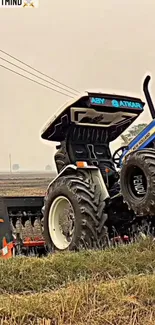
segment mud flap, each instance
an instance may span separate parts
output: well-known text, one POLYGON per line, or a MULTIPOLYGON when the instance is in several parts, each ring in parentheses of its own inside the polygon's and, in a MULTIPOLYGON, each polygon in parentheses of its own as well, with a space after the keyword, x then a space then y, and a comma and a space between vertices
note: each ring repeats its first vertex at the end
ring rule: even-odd
POLYGON ((8 213, 6 205, 5 205, 3 197, 1 197, 0 200, 0 257, 6 259, 13 256, 13 237, 10 225, 8 213))

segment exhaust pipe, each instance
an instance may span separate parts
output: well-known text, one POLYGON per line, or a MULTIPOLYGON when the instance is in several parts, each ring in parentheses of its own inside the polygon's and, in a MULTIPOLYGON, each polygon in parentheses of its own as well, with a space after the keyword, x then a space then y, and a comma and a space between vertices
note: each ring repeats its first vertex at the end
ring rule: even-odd
POLYGON ((145 96, 147 102, 150 110, 151 115, 154 120, 155 116, 155 109, 150 95, 148 87, 149 83, 149 82, 151 79, 151 78, 149 75, 147 76, 146 77, 143 84, 143 89, 145 96))

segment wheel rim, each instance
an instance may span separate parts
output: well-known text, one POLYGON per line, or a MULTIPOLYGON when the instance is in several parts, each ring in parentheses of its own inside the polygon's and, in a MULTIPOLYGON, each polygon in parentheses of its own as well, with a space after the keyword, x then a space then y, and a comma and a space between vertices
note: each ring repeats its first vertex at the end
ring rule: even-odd
POLYGON ((147 190, 147 180, 145 175, 142 169, 136 166, 132 166, 128 171, 127 178, 127 185, 130 195, 135 198, 141 201, 146 194, 147 190))
POLYGON ((48 221, 49 233, 50 236, 52 241, 57 249, 62 250, 67 249, 69 246, 72 240, 75 226, 74 225, 74 211, 71 203, 67 197, 63 196, 58 196, 58 197, 54 199, 50 208, 48 221))

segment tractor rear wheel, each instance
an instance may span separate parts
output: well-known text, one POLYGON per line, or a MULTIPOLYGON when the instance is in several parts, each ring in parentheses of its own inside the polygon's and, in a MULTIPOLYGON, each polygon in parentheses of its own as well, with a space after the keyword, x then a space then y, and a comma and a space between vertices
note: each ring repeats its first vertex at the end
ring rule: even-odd
POLYGON ((51 187, 45 204, 44 217, 44 235, 46 243, 52 250, 74 250, 96 248, 102 248, 108 240, 105 223, 107 216, 104 212, 105 202, 101 202, 101 196, 98 192, 95 185, 90 181, 89 175, 86 176, 82 175, 63 176, 57 179, 51 187))
POLYGON ((121 191, 125 201, 130 209, 134 210, 135 213, 139 215, 146 215, 146 216, 155 214, 155 149, 143 149, 145 150, 140 150, 133 153, 126 157, 124 164, 122 167, 120 177, 120 183, 121 191))

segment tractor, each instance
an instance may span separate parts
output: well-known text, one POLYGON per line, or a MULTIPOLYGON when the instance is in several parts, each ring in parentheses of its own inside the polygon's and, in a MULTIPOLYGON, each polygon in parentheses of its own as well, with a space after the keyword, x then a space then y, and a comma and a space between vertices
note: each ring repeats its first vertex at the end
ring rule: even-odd
POLYGON ((58 175, 48 186, 42 211, 44 218, 44 238, 50 250, 55 251, 89 249, 105 248, 118 239, 124 242, 134 241, 140 231, 148 233, 148 226, 153 233, 153 216, 155 208, 155 157, 154 150, 155 128, 155 112, 148 88, 150 77, 146 76, 143 88, 153 120, 133 141, 115 151, 112 156, 110 149, 110 143, 120 136, 143 112, 145 103, 139 98, 87 91, 62 106, 54 117, 42 130, 41 138, 47 141, 54 141, 58 143, 56 147, 57 151, 54 157, 58 175))
POLYGON ((70 250, 77 251, 84 249, 102 249, 122 243, 126 244, 136 241, 140 234, 154 236, 155 220, 155 111, 148 88, 150 76, 144 79, 143 88, 153 121, 136 137, 130 142, 118 149, 112 154, 110 148, 110 143, 116 139, 143 113, 145 104, 141 99, 133 97, 86 91, 62 106, 54 117, 43 129, 41 133, 41 138, 46 141, 55 141, 57 150, 54 157, 57 170, 57 175, 48 186, 45 197, 6 197, 0 198, 0 251, 1 257, 6 258, 16 255, 34 255, 41 256, 50 252, 70 250))

